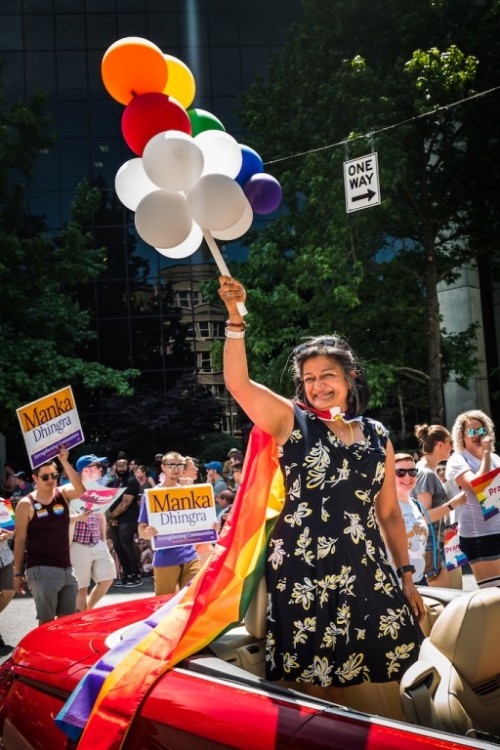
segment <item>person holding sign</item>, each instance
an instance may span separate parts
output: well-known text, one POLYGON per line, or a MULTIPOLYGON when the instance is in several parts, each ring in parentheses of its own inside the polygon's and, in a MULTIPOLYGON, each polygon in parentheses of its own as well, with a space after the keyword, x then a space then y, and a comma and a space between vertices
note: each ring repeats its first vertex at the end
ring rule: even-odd
POLYGON ((293 682, 295 688, 342 702, 342 688, 366 682, 386 683, 399 680, 406 669, 417 660, 423 635, 416 619, 424 615, 423 601, 413 582, 405 528, 395 491, 394 452, 385 426, 361 415, 368 402, 368 387, 361 365, 347 342, 337 335, 315 337, 294 348, 292 370, 297 393, 292 401, 249 379, 245 345, 245 322, 237 306, 247 298, 241 283, 227 276, 221 276, 219 294, 228 311, 224 357, 224 376, 227 389, 256 426, 275 439, 285 486, 284 506, 271 534, 267 552, 266 577, 268 596, 266 650, 266 679, 293 682), (394 574, 385 552, 384 539, 390 550, 398 575, 394 574))
MULTIPOLYGON (((181 589, 191 581, 200 569, 200 560, 195 546, 191 544, 186 545, 156 549, 153 556, 153 567, 155 595, 175 593, 178 585, 181 589)), ((158 488, 175 487, 182 485, 180 481, 185 467, 184 458, 177 452, 171 451, 163 455, 161 466, 164 477, 158 488)), ((149 525, 146 503, 146 498, 143 497, 139 514, 138 534, 141 539, 151 540, 160 533, 156 527, 149 525)))
POLYGON ((46 461, 33 471, 33 480, 36 485, 35 489, 17 503, 15 515, 14 564, 14 581, 16 593, 25 594, 28 587, 35 603, 38 622, 42 624, 61 616, 75 613, 78 585, 71 562, 69 550, 70 542, 69 529, 70 525, 69 502, 81 496, 86 490, 78 473, 68 461, 68 450, 62 445, 57 456, 71 481, 71 489, 57 486, 59 471, 55 461, 46 461))
POLYGON ((453 452, 447 463, 446 478, 451 485, 455 485, 466 492, 466 504, 461 510, 458 522, 460 548, 467 558, 479 588, 500 587, 500 513, 495 513, 486 520, 471 482, 492 470, 500 467, 500 457, 494 452, 495 432, 492 420, 482 410, 469 410, 458 415, 452 428, 453 452))

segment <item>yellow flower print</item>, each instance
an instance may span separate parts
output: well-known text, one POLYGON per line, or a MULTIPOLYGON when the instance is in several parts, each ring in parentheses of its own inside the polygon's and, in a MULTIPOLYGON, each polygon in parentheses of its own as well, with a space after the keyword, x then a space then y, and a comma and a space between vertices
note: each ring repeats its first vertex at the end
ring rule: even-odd
POLYGON ((385 473, 385 462, 378 462, 374 477, 372 481, 372 485, 382 484, 384 479, 385 473))
POLYGON ((371 559, 369 560, 375 561, 376 557, 376 552, 375 547, 373 543, 370 539, 366 539, 366 555, 371 559))
POLYGON ((300 429, 293 430, 289 438, 290 442, 295 443, 299 442, 303 437, 301 432, 300 429))
POLYGON ((352 585, 356 579, 356 575, 351 575, 352 568, 349 566, 343 565, 339 574, 338 579, 339 584, 340 592, 344 594, 353 596, 355 595, 353 589, 352 585))
POLYGON ((394 641, 398 637, 401 625, 405 623, 405 609, 401 608, 396 610, 389 608, 387 611, 387 615, 383 615, 380 617, 379 630, 379 637, 389 635, 394 641))
POLYGON ((367 504, 371 502, 371 498, 370 494, 366 491, 360 490, 356 490, 355 492, 355 496, 365 504, 367 504))
POLYGON ((369 681, 369 675, 367 667, 363 665, 364 654, 360 653, 358 654, 352 654, 343 665, 336 670, 335 673, 339 678, 342 683, 349 682, 356 678, 362 673, 365 681, 369 681))
POLYGON ((276 589, 281 592, 282 592, 286 589, 287 585, 287 581, 286 577, 284 578, 279 580, 276 586, 276 589))
POLYGON ((301 495, 301 478, 299 475, 293 482, 289 490, 289 495, 297 500, 299 500, 301 495))
POLYGON ((295 647, 299 643, 303 644, 307 642, 307 633, 314 633, 316 630, 317 617, 307 617, 303 621, 299 620, 293 622, 295 629, 293 643, 295 647))
POLYGON ((306 518, 312 514, 312 510, 306 502, 300 502, 297 509, 293 514, 287 514, 284 520, 292 526, 302 526, 302 519, 306 518))
POLYGON ((285 673, 290 673, 291 669, 300 667, 297 661, 297 655, 287 652, 283 654, 283 669, 285 673))
POLYGON ((337 475, 333 474, 329 480, 328 479, 328 483, 332 486, 336 486, 340 482, 345 480, 349 478, 350 474, 350 470, 349 465, 347 459, 344 459, 342 465, 339 469, 337 475))
POLYGON ((312 541, 310 533, 309 527, 306 527, 303 533, 301 533, 297 541, 297 546, 294 552, 294 556, 298 557, 302 557, 305 563, 309 565, 313 566, 314 556, 313 551, 306 549, 311 545, 312 541))
POLYGON ((415 644, 413 643, 399 645, 392 651, 388 652, 384 655, 388 658, 387 669, 387 674, 389 678, 400 671, 401 665, 400 661, 408 659, 415 648, 415 644))
POLYGON ((290 603, 301 605, 305 610, 309 609, 311 604, 314 599, 314 593, 316 589, 316 584, 306 577, 303 584, 295 581, 290 603))
POLYGON ((286 555, 284 547, 284 539, 271 539, 269 546, 270 553, 268 556, 268 561, 274 569, 276 571, 283 562, 286 555))
POLYGON ((301 673, 301 681, 312 682, 318 682, 323 687, 330 685, 332 681, 330 676, 333 666, 328 664, 328 659, 324 657, 315 656, 312 665, 301 673))
POLYGON ((337 585, 339 577, 334 575, 328 575, 324 578, 317 581, 317 585, 319 600, 320 605, 323 606, 329 599, 329 591, 333 591, 337 589, 337 585))
POLYGON ((359 640, 365 640, 366 636, 366 629, 355 628, 356 634, 356 639, 359 640))
POLYGON ((361 539, 362 541, 365 537, 365 533, 364 528, 360 520, 360 515, 356 513, 352 513, 344 512, 344 517, 350 520, 350 524, 344 528, 344 534, 351 536, 351 540, 357 545, 361 539))
POLYGON ((325 523, 329 521, 330 517, 330 514, 326 508, 325 505, 330 498, 328 497, 322 497, 321 500, 321 521, 325 523))
POLYGON ((380 591, 390 596, 394 589, 394 587, 391 581, 384 572, 381 568, 377 568, 375 575, 375 580, 374 591, 380 591))
POLYGON ((305 464, 307 468, 307 479, 306 488, 311 489, 318 487, 323 487, 325 483, 325 475, 330 463, 330 457, 328 452, 319 440, 305 459, 305 464))
POLYGON ((326 557, 331 554, 335 554, 336 549, 336 545, 338 538, 334 539, 330 537, 319 536, 317 542, 317 555, 320 560, 326 557))

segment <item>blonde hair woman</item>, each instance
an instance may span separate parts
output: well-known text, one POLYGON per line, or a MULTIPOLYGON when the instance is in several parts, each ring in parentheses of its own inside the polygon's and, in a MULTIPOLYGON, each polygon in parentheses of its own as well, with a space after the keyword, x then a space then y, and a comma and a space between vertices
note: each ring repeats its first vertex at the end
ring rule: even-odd
POLYGON ((500 513, 485 520, 478 500, 471 485, 472 480, 500 466, 500 457, 494 452, 495 434, 493 422, 485 413, 479 410, 469 410, 458 415, 452 429, 452 436, 454 452, 447 463, 446 478, 466 492, 466 504, 460 514, 459 525, 460 548, 467 558, 479 587, 483 588, 500 586, 500 513))

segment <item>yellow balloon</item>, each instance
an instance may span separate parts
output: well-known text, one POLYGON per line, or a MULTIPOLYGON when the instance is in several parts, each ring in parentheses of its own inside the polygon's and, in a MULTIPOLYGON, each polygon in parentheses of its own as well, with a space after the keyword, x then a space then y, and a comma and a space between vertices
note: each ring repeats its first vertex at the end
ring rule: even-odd
POLYGON ((167 63, 168 73, 168 79, 165 87, 163 93, 173 97, 186 109, 191 105, 194 99, 196 91, 196 86, 194 77, 187 65, 177 58, 167 54, 163 54, 167 63))

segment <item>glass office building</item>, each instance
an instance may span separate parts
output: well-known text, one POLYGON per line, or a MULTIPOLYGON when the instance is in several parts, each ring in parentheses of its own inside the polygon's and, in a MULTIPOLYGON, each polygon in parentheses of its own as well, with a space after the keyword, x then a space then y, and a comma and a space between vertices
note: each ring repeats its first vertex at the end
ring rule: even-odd
MULTIPOLYGON (((81 300, 92 310, 98 338, 86 354, 96 360, 115 367, 140 369, 144 382, 166 393, 180 371, 197 372, 200 382, 208 386, 217 397, 223 396, 222 378, 210 356, 213 341, 223 336, 223 313, 203 299, 202 282, 218 272, 205 248, 176 265, 141 240, 136 234, 132 213, 121 206, 114 193, 114 179, 119 166, 134 156, 125 144, 121 130, 122 105, 113 100, 105 89, 100 76, 101 59, 109 46, 122 37, 144 37, 187 64, 195 76, 197 91, 193 106, 210 111, 224 123, 226 130, 240 142, 245 140, 236 111, 240 94, 266 71, 272 53, 282 46, 286 27, 301 16, 301 0, 255 0, 248 4, 238 0, 2 0, 0 7, 0 57, 3 68, 4 96, 8 102, 26 98, 39 89, 46 92, 57 142, 51 150, 41 154, 36 174, 28 188, 29 213, 44 216, 49 230, 55 232, 68 221, 77 185, 85 179, 102 189, 105 207, 96 217, 93 229, 95 245, 108 247, 108 268, 81 300), (175 352, 176 332, 188 342, 183 351, 175 352)), ((236 242, 223 248, 228 262, 243 252, 236 242)), ((234 424, 230 413, 222 427, 230 431, 234 424)))

